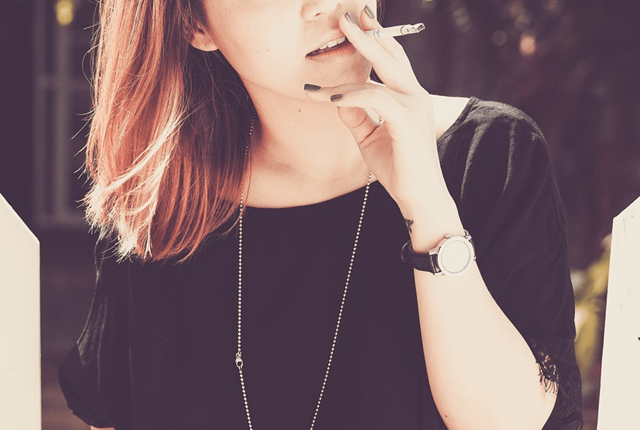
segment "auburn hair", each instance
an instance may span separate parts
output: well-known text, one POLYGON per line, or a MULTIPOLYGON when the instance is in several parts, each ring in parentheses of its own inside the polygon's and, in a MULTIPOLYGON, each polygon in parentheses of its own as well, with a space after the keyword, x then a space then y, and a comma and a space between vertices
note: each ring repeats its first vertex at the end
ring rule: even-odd
POLYGON ((86 152, 86 167, 92 186, 84 200, 88 221, 93 228, 99 230, 101 237, 113 235, 118 241, 117 254, 122 258, 135 256, 145 260, 158 260, 177 256, 182 261, 193 255, 206 236, 215 231, 228 232, 234 224, 223 226, 234 217, 239 203, 242 184, 248 164, 245 154, 253 106, 242 81, 220 52, 201 52, 188 44, 198 22, 204 23, 201 0, 103 0, 100 5, 99 27, 94 42, 93 108, 86 152))

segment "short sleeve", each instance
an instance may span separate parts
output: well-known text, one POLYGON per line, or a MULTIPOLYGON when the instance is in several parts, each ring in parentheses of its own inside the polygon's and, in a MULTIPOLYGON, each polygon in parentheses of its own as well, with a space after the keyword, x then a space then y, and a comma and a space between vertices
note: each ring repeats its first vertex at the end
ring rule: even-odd
POLYGON ((126 416, 130 408, 127 323, 128 315, 124 300, 128 283, 128 262, 118 263, 113 253, 109 240, 99 240, 95 247, 97 281, 90 313, 84 328, 76 344, 67 355, 59 367, 59 379, 60 387, 72 412, 87 424, 96 427, 118 427, 119 423, 126 422, 126 416))
POLYGON ((478 264, 486 284, 497 303, 528 343, 541 369, 541 381, 548 390, 557 390, 558 396, 555 407, 543 430, 573 430, 582 426, 581 382, 574 352, 574 302, 568 262, 566 223, 545 139, 533 121, 517 109, 499 103, 477 102, 467 118, 449 138, 444 140, 440 148, 441 161, 450 192, 455 200, 463 223, 474 239, 478 264))

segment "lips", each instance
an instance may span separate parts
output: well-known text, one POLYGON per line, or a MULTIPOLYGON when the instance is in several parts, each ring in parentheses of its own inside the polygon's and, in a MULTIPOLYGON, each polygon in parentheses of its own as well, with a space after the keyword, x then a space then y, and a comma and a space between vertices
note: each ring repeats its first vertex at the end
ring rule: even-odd
POLYGON ((307 56, 314 56, 322 53, 331 51, 339 48, 343 45, 349 41, 343 35, 342 37, 332 40, 313 51, 307 54, 307 56))

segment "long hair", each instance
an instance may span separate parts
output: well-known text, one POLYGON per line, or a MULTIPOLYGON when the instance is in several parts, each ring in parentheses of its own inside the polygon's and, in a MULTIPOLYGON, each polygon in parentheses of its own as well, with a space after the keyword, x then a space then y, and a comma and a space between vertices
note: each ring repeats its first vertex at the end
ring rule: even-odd
POLYGON ((188 44, 197 22, 204 22, 200 0, 103 0, 100 6, 99 27, 94 44, 93 111, 86 153, 86 168, 91 180, 91 188, 84 201, 89 223, 103 236, 114 235, 118 241, 117 254, 122 258, 133 256, 146 260, 158 260, 177 256, 183 261, 192 255, 207 235, 218 230, 233 217, 239 202, 242 183, 248 162, 245 155, 252 112, 252 103, 238 75, 221 54, 198 51, 188 44))

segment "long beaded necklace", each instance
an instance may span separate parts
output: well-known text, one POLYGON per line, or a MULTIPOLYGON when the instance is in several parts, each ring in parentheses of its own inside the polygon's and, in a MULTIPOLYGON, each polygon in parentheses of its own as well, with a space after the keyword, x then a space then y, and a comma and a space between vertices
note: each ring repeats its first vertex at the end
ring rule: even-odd
MULTIPOLYGON (((238 370, 249 430, 253 430, 246 389, 245 381, 243 371, 244 361, 242 357, 242 280, 243 234, 244 200, 244 194, 242 194, 239 207, 238 232, 238 313, 237 336, 237 351, 235 357, 235 364, 238 370)), ((328 361, 315 410, 311 423, 310 430, 314 428, 326 386, 332 362, 347 294, 349 284, 365 211, 367 200, 372 179, 372 175, 370 172, 365 190, 361 211, 354 242, 339 311, 331 347, 328 361)), ((255 120, 255 113, 250 127, 249 137, 251 137, 255 120)), ((245 149, 245 155, 248 150, 248 145, 245 149)))

